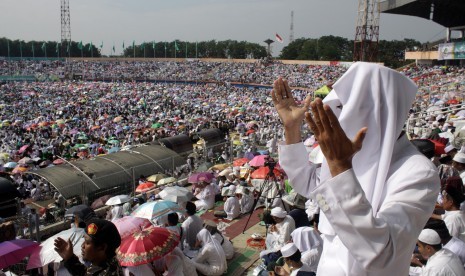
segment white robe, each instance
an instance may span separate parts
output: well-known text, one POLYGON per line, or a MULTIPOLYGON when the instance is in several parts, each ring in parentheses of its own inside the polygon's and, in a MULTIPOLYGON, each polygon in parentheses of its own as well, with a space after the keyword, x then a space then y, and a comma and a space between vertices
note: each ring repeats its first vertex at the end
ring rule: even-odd
MULTIPOLYGON (((313 198, 318 204, 321 210, 320 222, 325 215, 330 225, 328 234, 323 235, 324 245, 318 269, 318 275, 357 275, 390 276, 394 270, 399 275, 407 275, 411 257, 417 238, 433 209, 436 196, 439 191, 439 179, 434 165, 417 151, 415 147, 403 136, 396 143, 382 202, 375 217, 372 208, 352 169, 322 183, 317 187, 309 181, 315 172, 315 167, 308 165, 308 158, 303 143, 280 146, 280 164, 287 174, 296 192, 304 196, 313 198), (335 233, 331 232, 331 225, 335 233)), ((322 229, 320 224, 320 229, 324 234, 327 226, 322 229)))
POLYGON ((202 229, 197 235, 197 239, 202 242, 202 247, 199 252, 197 256, 191 260, 189 258, 187 261, 193 264, 196 268, 200 272, 205 275, 218 276, 223 274, 227 269, 227 264, 225 254, 223 249, 217 240, 213 238, 209 232, 205 229, 202 229))
POLYGON ((275 224, 277 231, 272 232, 268 232, 266 240, 266 245, 267 249, 260 252, 260 258, 270 253, 275 252, 280 250, 282 246, 289 242, 291 238, 291 234, 295 228, 295 223, 294 219, 287 214, 283 221, 275 224))
POLYGON ((229 197, 224 204, 224 210, 227 216, 226 218, 229 220, 232 220, 236 218, 240 215, 240 205, 239 201, 236 197, 232 196, 233 197, 229 197))
POLYGON ((229 239, 217 233, 216 232, 213 236, 221 245, 225 253, 226 259, 229 260, 233 258, 234 254, 234 249, 233 245, 229 239))
POLYGON ((450 241, 442 247, 449 250, 458 256, 464 266, 465 266, 465 242, 455 237, 452 237, 450 241))
POLYGON ((243 194, 241 199, 240 200, 240 206, 241 212, 242 214, 246 214, 246 213, 250 212, 253 206, 254 201, 252 197, 251 196, 247 194, 243 194))
POLYGON ((410 267, 410 275, 433 276, 465 276, 465 271, 461 262, 456 255, 447 249, 442 249, 438 251, 428 259, 427 264, 423 267, 410 267))
POLYGON ((465 213, 459 210, 455 210, 457 211, 452 211, 446 212, 443 219, 448 229, 451 236, 456 237, 460 239, 465 242, 465 213))
POLYGON ((197 211, 198 210, 208 210, 214 207, 215 199, 215 193, 213 190, 213 186, 209 185, 204 188, 203 188, 201 192, 195 196, 199 199, 195 202, 197 211))
POLYGON ((185 241, 190 248, 194 248, 195 246, 197 233, 203 228, 203 222, 201 218, 196 215, 192 215, 187 218, 182 224, 183 232, 183 236, 182 240, 185 241))

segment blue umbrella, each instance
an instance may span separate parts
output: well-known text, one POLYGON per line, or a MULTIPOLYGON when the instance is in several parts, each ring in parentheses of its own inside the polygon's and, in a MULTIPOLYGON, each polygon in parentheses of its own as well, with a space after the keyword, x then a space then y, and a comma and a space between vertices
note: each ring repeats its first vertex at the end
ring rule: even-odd
POLYGON ((173 202, 164 200, 157 201, 149 202, 143 204, 130 214, 135 217, 145 218, 151 220, 167 214, 173 212, 178 212, 185 213, 185 209, 182 208, 177 204, 173 202))
POLYGON ((14 168, 18 165, 17 164, 16 162, 9 162, 3 165, 5 166, 3 167, 12 169, 14 168))

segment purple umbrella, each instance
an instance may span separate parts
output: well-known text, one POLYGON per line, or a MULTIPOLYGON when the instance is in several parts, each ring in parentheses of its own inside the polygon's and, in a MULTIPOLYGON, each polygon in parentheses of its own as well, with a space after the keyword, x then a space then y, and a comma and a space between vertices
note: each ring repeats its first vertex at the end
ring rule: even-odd
POLYGON ((188 183, 199 183, 200 181, 204 181, 210 183, 213 178, 213 174, 208 172, 198 172, 200 173, 195 173, 188 177, 188 183))
POLYGON ((40 245, 37 242, 28 240, 20 239, 15 240, 7 241, 0 243, 0 269, 4 268, 17 263, 27 256, 31 254, 34 249, 40 245))

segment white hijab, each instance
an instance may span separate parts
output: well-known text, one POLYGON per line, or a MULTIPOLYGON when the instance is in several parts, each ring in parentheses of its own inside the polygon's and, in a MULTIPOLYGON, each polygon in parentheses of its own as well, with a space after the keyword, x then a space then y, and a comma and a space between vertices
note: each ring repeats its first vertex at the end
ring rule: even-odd
POLYGON ((167 271, 163 274, 166 276, 179 276, 184 275, 183 272, 183 264, 181 258, 175 255, 168 255, 166 256, 165 257, 165 262, 167 269, 167 271))
MULTIPOLYGON (((333 89, 323 101, 329 105, 338 118, 341 126, 349 138, 353 139, 358 131, 363 127, 369 127, 364 140, 362 149, 354 157, 352 163, 354 172, 364 191, 367 199, 373 207, 373 214, 376 215, 383 200, 383 193, 389 170, 394 147, 406 120, 417 91, 417 87, 412 80, 398 72, 380 65, 370 63, 358 62, 351 66, 345 74, 333 85, 333 89), (338 107, 342 104, 342 109, 338 107)), ((331 177, 326 159, 323 161, 321 173, 321 183, 331 177)))
POLYGON ((316 248, 321 245, 323 244, 322 238, 319 235, 312 227, 299 227, 294 230, 291 234, 293 243, 294 243, 301 253, 303 253, 309 250, 316 248))
POLYGON ((215 249, 215 250, 219 256, 220 260, 222 260, 220 268, 220 271, 224 271, 227 269, 227 265, 226 256, 224 250, 219 242, 211 236, 210 232, 207 229, 203 228, 196 236, 198 240, 202 242, 202 247, 204 247, 208 244, 211 244, 215 249))

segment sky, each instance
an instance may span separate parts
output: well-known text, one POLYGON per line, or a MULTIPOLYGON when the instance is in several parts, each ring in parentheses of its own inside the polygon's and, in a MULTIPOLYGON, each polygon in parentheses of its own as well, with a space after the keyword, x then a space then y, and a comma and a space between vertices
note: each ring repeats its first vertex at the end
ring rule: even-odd
MULTIPOLYGON (((331 35, 354 39, 358 5, 358 0, 70 0, 71 36, 73 41, 81 41, 99 46, 103 40, 103 54, 110 54, 114 44, 117 54, 122 52, 123 40, 127 47, 134 40, 136 44, 154 41, 172 41, 176 39, 183 41, 228 40, 248 41, 266 45, 262 42, 268 38, 274 39, 276 32, 284 39, 284 43, 273 43, 273 55, 278 55, 282 48, 289 43, 291 14, 294 10, 294 38, 316 38, 327 35, 331 35)), ((12 39, 57 41, 61 40, 60 0, 1 0, 0 36, 12 39)), ((445 37, 445 28, 429 20, 407 16, 381 14, 379 39, 384 40, 411 38, 424 42, 437 40, 445 37)))

